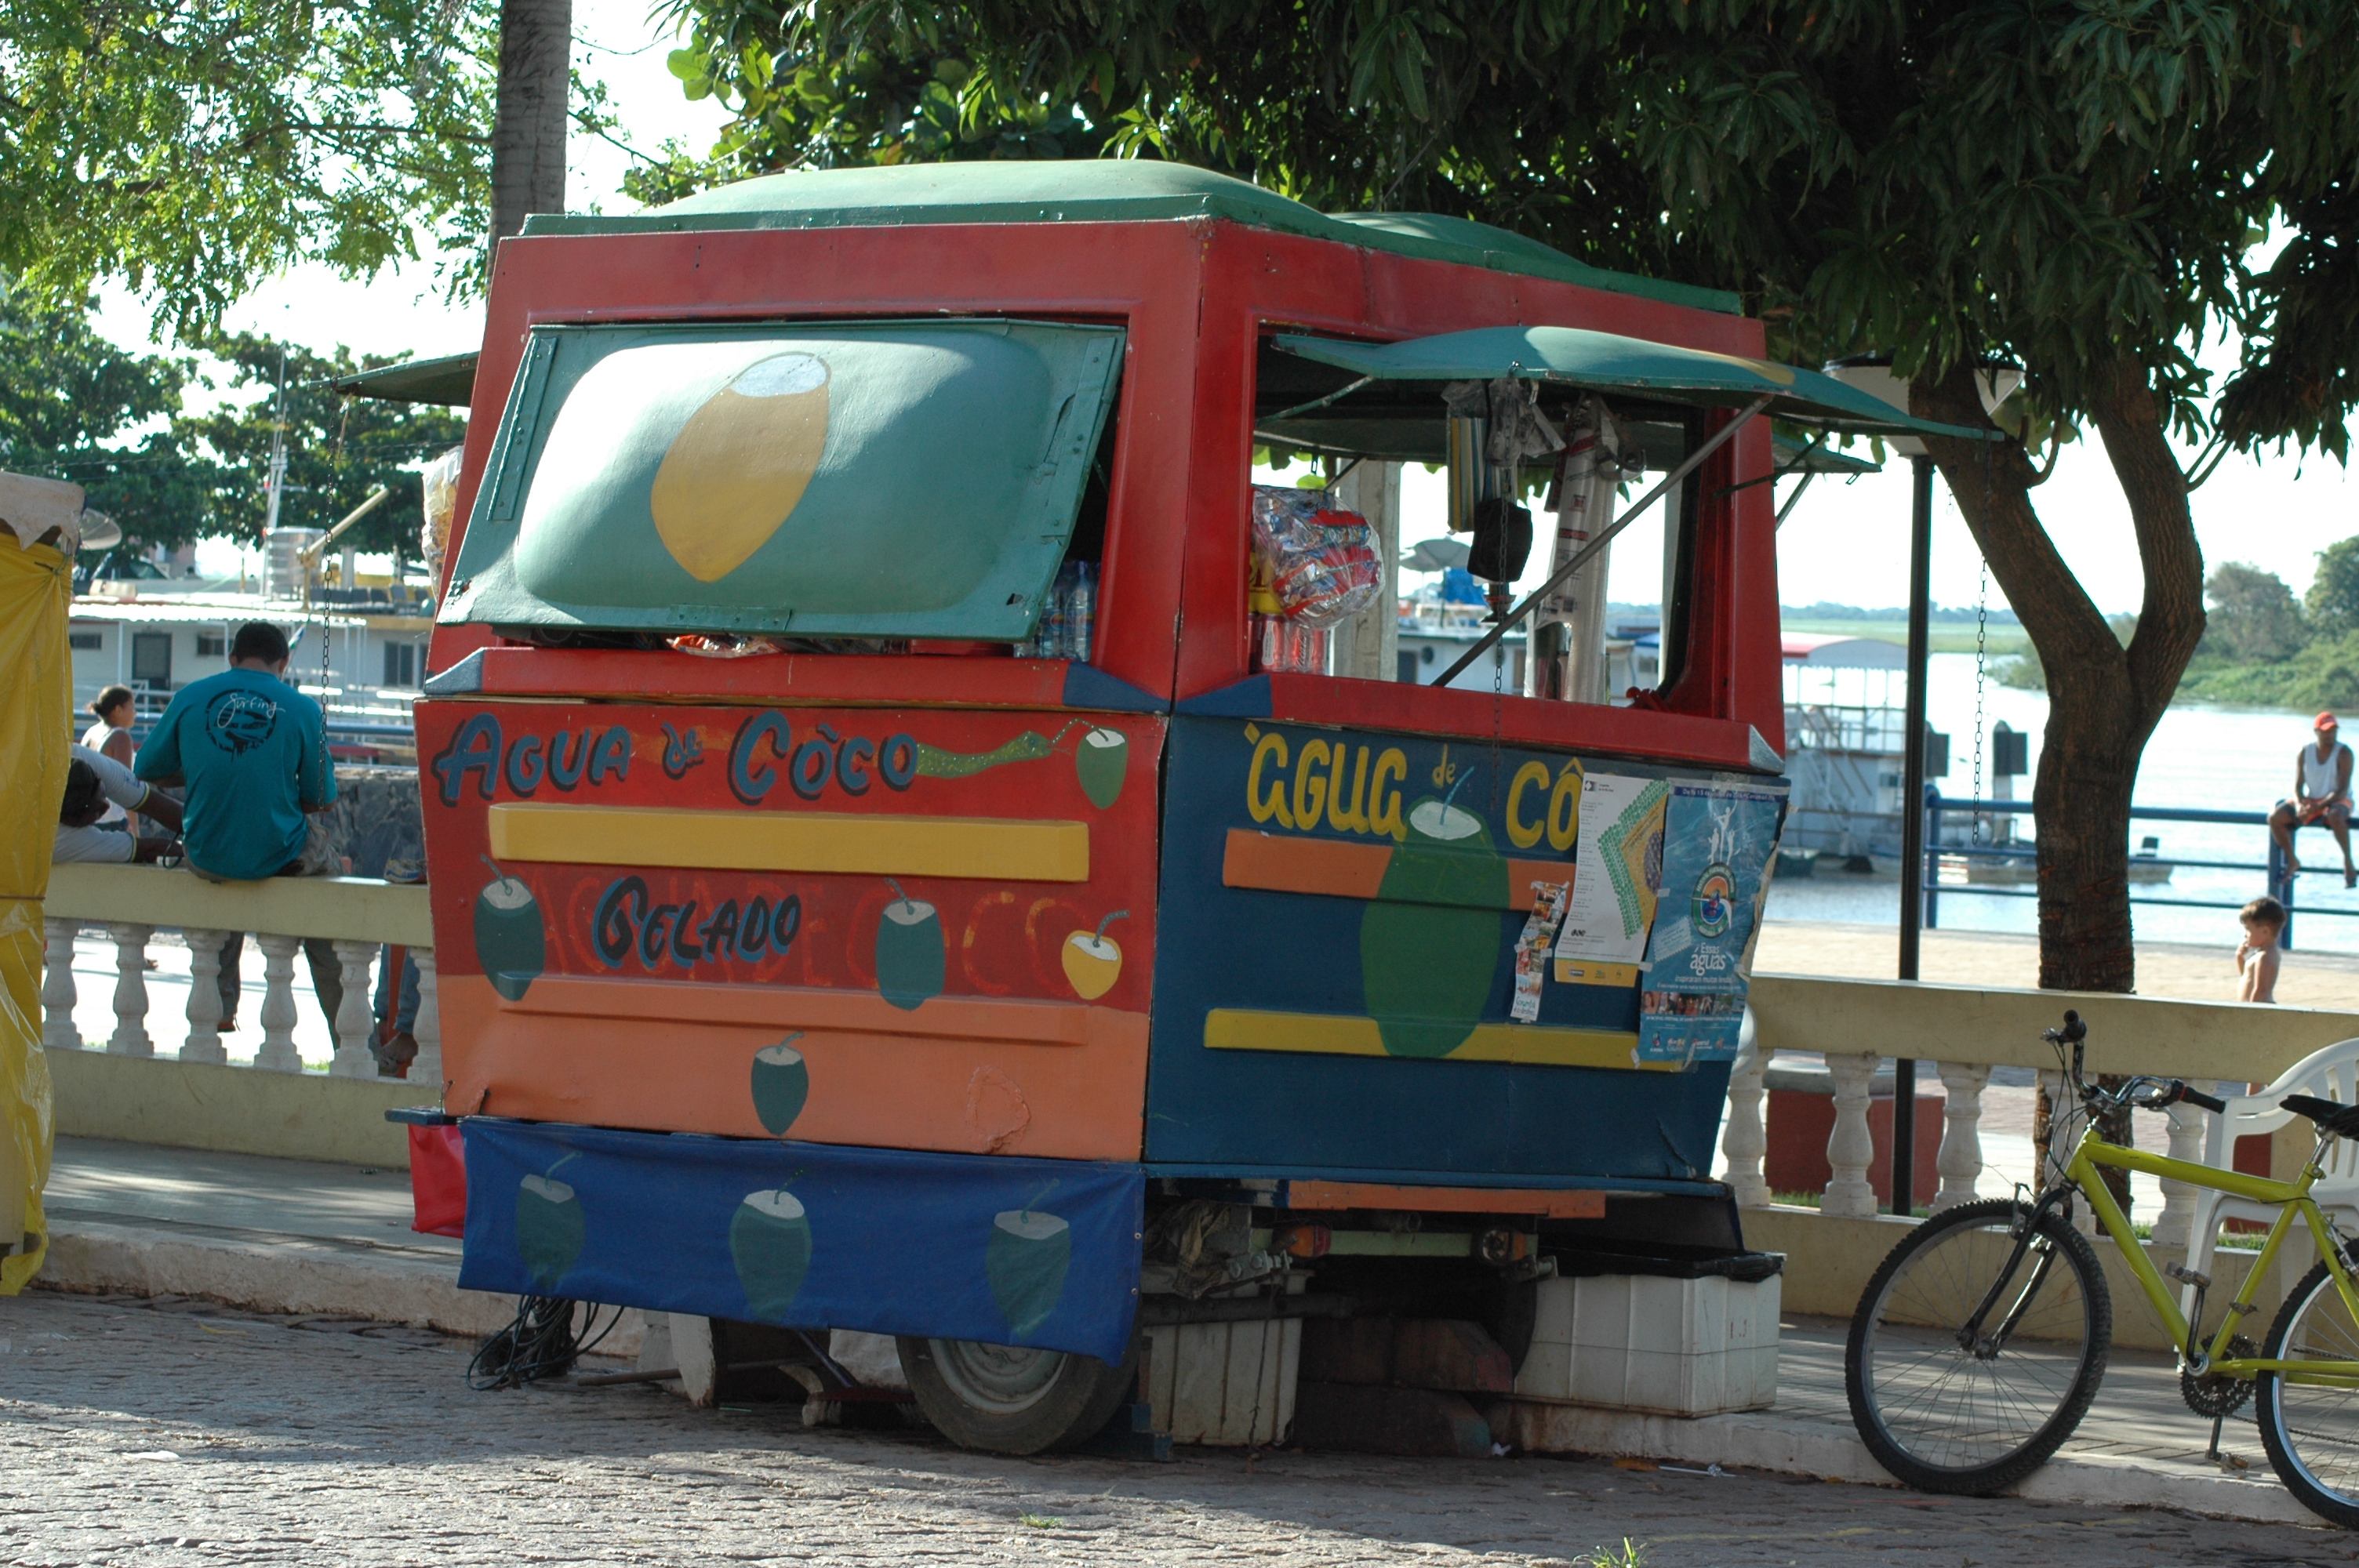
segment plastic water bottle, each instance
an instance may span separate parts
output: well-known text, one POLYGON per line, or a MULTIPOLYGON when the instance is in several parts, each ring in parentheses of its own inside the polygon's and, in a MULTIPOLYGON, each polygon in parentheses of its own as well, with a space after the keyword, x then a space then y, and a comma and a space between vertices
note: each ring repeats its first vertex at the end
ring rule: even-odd
POLYGON ((1060 576, 1064 597, 1061 656, 1080 663, 1090 660, 1093 639, 1097 568, 1093 562, 1069 562, 1060 576), (1070 581, 1063 580, 1067 572, 1071 574, 1070 581))

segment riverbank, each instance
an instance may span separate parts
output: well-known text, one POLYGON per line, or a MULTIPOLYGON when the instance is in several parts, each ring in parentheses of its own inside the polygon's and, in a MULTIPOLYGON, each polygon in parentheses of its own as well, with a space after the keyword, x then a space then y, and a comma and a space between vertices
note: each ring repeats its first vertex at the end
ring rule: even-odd
MULTIPOLYGON (((1754 964, 1756 971, 1868 979, 1890 978, 1897 969, 1897 926, 1825 921, 1772 920, 1764 925, 1754 964)), ((2038 941, 2034 935, 1939 929, 1921 934, 1919 979, 1947 983, 2030 989, 2038 987, 2038 941)), ((2136 946, 2138 994, 2193 1000, 2234 1000, 2237 986, 2232 946, 2142 941, 2136 946)), ((2276 999, 2284 1005, 2359 1011, 2359 957, 2299 950, 2285 956, 2276 999)))

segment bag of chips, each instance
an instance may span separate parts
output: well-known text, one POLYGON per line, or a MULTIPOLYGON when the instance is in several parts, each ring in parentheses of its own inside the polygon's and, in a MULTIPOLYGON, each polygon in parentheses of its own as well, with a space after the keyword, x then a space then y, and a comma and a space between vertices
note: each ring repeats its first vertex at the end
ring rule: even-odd
POLYGON ((1340 623, 1374 603, 1382 588, 1382 571, 1369 525, 1362 516, 1330 506, 1321 492, 1271 486, 1254 487, 1254 546, 1258 573, 1277 600, 1279 613, 1306 629, 1323 630, 1340 623))

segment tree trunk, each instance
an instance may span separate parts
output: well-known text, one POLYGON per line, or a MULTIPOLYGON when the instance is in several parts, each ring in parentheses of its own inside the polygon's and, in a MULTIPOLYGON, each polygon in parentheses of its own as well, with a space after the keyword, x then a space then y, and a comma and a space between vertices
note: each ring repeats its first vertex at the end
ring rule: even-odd
MULTIPOLYGON (((2127 872, 2130 801, 2140 755, 2203 631, 2202 569, 2181 471, 2167 440, 2159 406, 2142 366, 2117 355, 2093 419, 2130 507, 2146 580, 2137 632, 2125 649, 2072 575, 2039 522, 2029 498, 2036 474, 2017 442, 1927 441, 1985 558, 2038 652, 2047 677, 2050 707, 2035 788, 2041 988, 2129 993, 2135 989, 2135 957, 2127 872)), ((1919 416, 1956 425, 1987 427, 1972 366, 1959 365, 1936 381, 1916 383, 1911 402, 1919 416)), ((2127 1128, 2107 1128, 2108 1135, 2127 1142, 2127 1128)), ((2126 1206, 2125 1176, 2116 1195, 2126 1206)))
POLYGON ((564 211, 567 134, 570 104, 571 0, 502 0, 497 112, 493 146, 493 242, 517 233, 528 213, 564 211))

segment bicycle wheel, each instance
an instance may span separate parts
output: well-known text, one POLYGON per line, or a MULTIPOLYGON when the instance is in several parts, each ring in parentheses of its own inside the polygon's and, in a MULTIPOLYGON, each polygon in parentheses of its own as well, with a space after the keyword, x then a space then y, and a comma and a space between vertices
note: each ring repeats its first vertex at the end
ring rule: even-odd
POLYGON ((2058 1214, 2045 1213, 2020 1255, 2010 1231, 2017 1211, 2010 1200, 1993 1200, 1956 1206, 1918 1226, 1888 1256, 1871 1281, 1853 1321, 1844 1360, 1846 1390, 1856 1430, 1878 1462, 1904 1484, 1932 1492, 1977 1495, 2003 1488, 2043 1464, 2082 1420, 2104 1373, 2112 1326, 2111 1302, 2092 1244, 2058 1214))
MULTIPOLYGON (((2265 1371, 2257 1379, 2256 1415, 2264 1445, 2280 1480, 2310 1510, 2340 1526, 2359 1528, 2359 1387, 2293 1381, 2265 1371)), ((2267 1358, 2359 1362, 2359 1330, 2321 1260, 2299 1281, 2282 1307, 2268 1334, 2263 1351, 2267 1358)))

